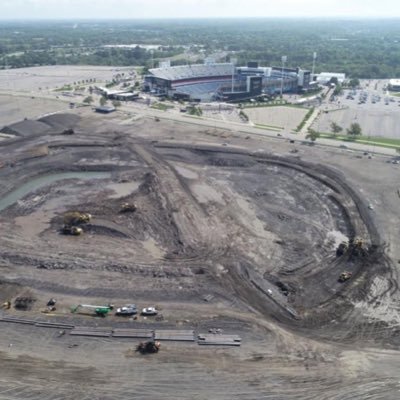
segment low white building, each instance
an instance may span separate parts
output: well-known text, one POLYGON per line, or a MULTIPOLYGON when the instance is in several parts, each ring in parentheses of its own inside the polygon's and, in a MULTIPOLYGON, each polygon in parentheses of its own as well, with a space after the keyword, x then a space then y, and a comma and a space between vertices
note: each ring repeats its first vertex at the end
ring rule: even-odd
POLYGON ((389 90, 396 91, 400 91, 400 79, 391 79, 389 82, 389 90))
POLYGON ((320 72, 322 73, 316 75, 316 81, 320 84, 326 84, 333 78, 337 78, 338 82, 341 84, 345 81, 346 77, 344 73, 338 73, 324 72, 320 72))

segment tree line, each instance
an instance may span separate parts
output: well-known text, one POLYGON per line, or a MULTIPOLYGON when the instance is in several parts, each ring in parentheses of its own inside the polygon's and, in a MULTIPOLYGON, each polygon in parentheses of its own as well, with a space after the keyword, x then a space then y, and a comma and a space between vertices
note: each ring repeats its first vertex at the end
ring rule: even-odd
POLYGON ((36 65, 69 64, 113 65, 143 65, 148 67, 160 60, 173 57, 180 63, 194 62, 210 55, 219 54, 217 61, 229 61, 232 56, 241 64, 251 61, 258 61, 262 66, 281 65, 281 56, 288 56, 286 66, 312 69, 313 52, 317 53, 316 72, 326 71, 343 72, 354 78, 385 78, 400 77, 400 39, 399 20, 370 20, 264 19, 255 19, 154 21, 82 22, 77 25, 73 22, 11 23, 0 23, 0 67, 16 67, 36 65), (160 45, 160 50, 149 51, 142 48, 125 49, 119 48, 105 48, 106 45, 130 45, 134 43, 160 45))

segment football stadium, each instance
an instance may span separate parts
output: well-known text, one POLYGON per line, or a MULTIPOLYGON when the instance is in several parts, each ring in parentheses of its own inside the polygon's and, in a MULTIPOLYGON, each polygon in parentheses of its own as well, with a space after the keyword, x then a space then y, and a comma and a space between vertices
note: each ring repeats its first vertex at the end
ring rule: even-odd
POLYGON ((259 67, 257 63, 251 62, 247 66, 237 67, 231 63, 211 63, 177 66, 164 65, 149 70, 149 74, 145 78, 145 89, 157 95, 192 101, 224 101, 231 102, 242 101, 265 95, 273 95, 283 93, 295 93, 309 90, 312 85, 310 81, 311 75, 309 71, 298 68, 266 67, 259 67))

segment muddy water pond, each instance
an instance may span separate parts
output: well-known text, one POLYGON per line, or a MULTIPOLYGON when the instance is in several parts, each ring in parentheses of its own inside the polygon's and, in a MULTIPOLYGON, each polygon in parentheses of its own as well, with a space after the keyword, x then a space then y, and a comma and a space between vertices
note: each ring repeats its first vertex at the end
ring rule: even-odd
POLYGON ((44 187, 58 181, 69 179, 80 179, 84 180, 97 179, 104 179, 112 177, 110 172, 86 171, 78 171, 76 172, 67 172, 51 174, 44 175, 33 179, 6 195, 0 199, 0 212, 16 202, 31 192, 44 187))

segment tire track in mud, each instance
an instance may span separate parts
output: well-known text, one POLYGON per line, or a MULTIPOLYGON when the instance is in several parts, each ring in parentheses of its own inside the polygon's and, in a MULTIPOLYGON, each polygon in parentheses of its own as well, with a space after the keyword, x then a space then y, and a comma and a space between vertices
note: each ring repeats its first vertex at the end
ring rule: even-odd
POLYGON ((216 224, 209 217, 203 208, 197 201, 178 175, 174 168, 171 166, 157 154, 142 145, 134 144, 131 148, 155 173, 165 204, 165 208, 172 211, 172 216, 179 233, 181 242, 185 244, 185 247, 192 248, 197 255, 186 258, 191 261, 198 259, 202 259, 219 254, 224 253, 226 244, 221 244, 221 239, 216 231, 216 224), (206 257, 202 256, 204 251, 206 257))
MULTIPOLYGON (((264 155, 262 157, 251 155, 257 158, 258 162, 276 165, 296 170, 323 184, 333 191, 332 200, 342 209, 342 213, 348 222, 350 231, 350 237, 360 236, 367 242, 371 242, 371 247, 373 252, 381 246, 381 240, 370 213, 364 201, 353 189, 346 181, 344 177, 339 173, 323 166, 311 164, 297 160, 290 161, 284 160, 280 157, 264 155)), ((388 273, 392 276, 394 272, 393 267, 385 256, 383 251, 379 251, 380 257, 372 257, 369 263, 369 272, 361 269, 363 261, 360 261, 357 273, 355 279, 360 274, 364 275, 369 275, 368 281, 378 273, 388 273), (380 264, 379 271, 374 271, 374 263, 380 264)), ((242 300, 248 304, 251 304, 250 297, 253 301, 255 299, 246 293, 252 289, 244 290, 237 289, 242 285, 246 275, 239 274, 231 269, 229 273, 237 278, 232 278, 234 282, 231 287, 235 293, 240 292, 242 300)), ((357 285, 359 280, 354 279, 354 281, 332 296, 325 304, 335 306, 335 299, 340 299, 344 296, 350 295, 357 285)), ((182 148, 201 153, 226 154, 219 149, 213 148, 206 146, 194 146, 190 147, 183 145, 182 148)), ((394 293, 399 290, 395 279, 389 278, 390 284, 388 291, 394 293)), ((233 150, 228 152, 231 154, 249 155, 247 152, 233 150)), ((336 267, 343 263, 335 263, 336 267)), ((366 282, 362 282, 363 286, 366 282)))

